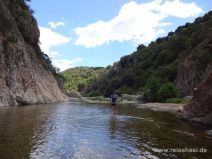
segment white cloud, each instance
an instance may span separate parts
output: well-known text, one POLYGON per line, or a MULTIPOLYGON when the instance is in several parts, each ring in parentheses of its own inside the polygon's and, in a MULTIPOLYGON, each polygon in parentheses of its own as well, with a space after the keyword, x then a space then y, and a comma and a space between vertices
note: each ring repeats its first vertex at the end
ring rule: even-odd
POLYGON ((75 28, 75 33, 79 36, 76 40, 76 45, 83 45, 86 47, 93 47, 102 45, 111 41, 125 41, 132 40, 136 42, 141 43, 147 44, 153 40, 159 35, 166 32, 163 29, 164 26, 171 25, 171 22, 164 22, 165 18, 172 16, 180 18, 184 18, 193 17, 203 13, 203 10, 194 3, 185 3, 178 0, 165 0, 167 1, 159 0, 155 0, 151 2, 139 4, 133 1, 130 2, 123 5, 120 10, 118 15, 109 21, 98 21, 94 23, 88 25, 84 27, 75 28))
POLYGON ((62 59, 53 59, 52 61, 54 66, 61 68, 60 69, 60 71, 63 71, 69 68, 74 67, 77 62, 81 62, 82 60, 82 58, 77 58, 72 60, 62 59))
POLYGON ((56 58, 56 57, 60 56, 59 52, 53 51, 49 51, 49 52, 48 56, 52 58, 56 58))
POLYGON ((175 0, 173 1, 167 1, 162 5, 161 6, 161 10, 160 8, 161 13, 169 16, 176 16, 182 18, 186 18, 192 16, 194 17, 200 15, 198 14, 203 13, 203 10, 194 3, 195 2, 189 3, 184 3, 179 1, 181 0, 175 0))
POLYGON ((73 60, 60 59, 59 57, 62 56, 60 53, 52 50, 52 47, 57 46, 63 45, 64 44, 70 42, 71 38, 60 34, 51 30, 50 28, 42 27, 41 26, 39 27, 40 31, 40 42, 41 42, 40 46, 42 51, 49 56, 52 60, 52 64, 57 67, 61 69, 59 70, 64 70, 70 67, 73 67, 76 62, 82 61, 82 59, 78 58, 77 58, 73 60))
POLYGON ((55 29, 56 28, 60 26, 64 26, 65 24, 66 23, 62 21, 58 22, 54 22, 50 21, 48 24, 50 25, 50 27, 55 29))
POLYGON ((49 28, 39 26, 41 27, 39 27, 40 31, 40 42, 41 42, 40 46, 42 51, 46 54, 53 58, 53 56, 58 55, 58 53, 54 51, 50 51, 51 47, 57 46, 70 42, 71 38, 60 34, 53 31, 49 28))

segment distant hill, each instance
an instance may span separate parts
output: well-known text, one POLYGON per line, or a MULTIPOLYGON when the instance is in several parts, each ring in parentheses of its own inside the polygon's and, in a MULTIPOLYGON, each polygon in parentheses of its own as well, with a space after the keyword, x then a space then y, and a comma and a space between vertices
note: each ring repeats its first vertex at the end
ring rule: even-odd
POLYGON ((103 95, 108 96, 112 91, 116 91, 118 93, 127 93, 132 94, 140 92, 144 92, 144 96, 147 101, 160 101, 164 102, 167 98, 181 97, 191 95, 193 90, 204 78, 207 73, 207 68, 210 63, 212 63, 212 54, 211 50, 212 40, 212 11, 211 11, 202 17, 197 18, 193 23, 187 23, 183 26, 178 27, 175 32, 171 32, 165 37, 159 38, 155 41, 150 43, 147 47, 142 44, 138 46, 136 51, 129 55, 122 57, 119 62, 114 63, 112 67, 108 67, 106 73, 102 76, 98 76, 94 81, 89 83, 86 87, 87 94, 94 95, 103 95))
POLYGON ((90 82, 95 80, 100 74, 104 72, 105 69, 102 67, 74 67, 76 68, 71 68, 64 71, 60 73, 63 76, 64 80, 64 87, 66 91, 75 90, 82 92, 83 91, 87 89, 88 84, 92 84, 90 82))

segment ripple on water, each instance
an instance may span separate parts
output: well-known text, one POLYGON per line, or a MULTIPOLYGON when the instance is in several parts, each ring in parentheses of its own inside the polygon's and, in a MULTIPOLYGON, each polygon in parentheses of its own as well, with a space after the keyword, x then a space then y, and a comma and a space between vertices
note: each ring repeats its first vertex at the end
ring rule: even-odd
POLYGON ((133 107, 119 107, 119 114, 113 116, 109 107, 96 105, 74 104, 65 103, 67 104, 43 105, 39 106, 5 109, 1 109, 0 114, 0 157, 5 159, 10 158, 29 158, 36 159, 40 158, 63 159, 86 159, 90 158, 117 159, 121 158, 140 159, 190 158, 194 157, 203 158, 201 154, 178 154, 158 153, 157 151, 162 148, 186 147, 192 147, 207 146, 208 149, 211 149, 212 141, 202 129, 198 129, 174 120, 170 114, 164 113, 156 113, 149 111, 137 109, 133 107), (195 139, 190 134, 195 134, 195 139))

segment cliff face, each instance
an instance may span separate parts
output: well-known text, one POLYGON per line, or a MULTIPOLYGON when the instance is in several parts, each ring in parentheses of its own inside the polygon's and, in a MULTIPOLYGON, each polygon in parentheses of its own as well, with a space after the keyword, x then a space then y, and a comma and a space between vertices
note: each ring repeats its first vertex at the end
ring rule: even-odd
POLYGON ((41 52, 38 44, 39 40, 39 30, 36 22, 32 15, 31 16, 30 9, 26 5, 24 1, 18 0, 0 0, 0 106, 11 106, 31 104, 44 103, 57 102, 65 100, 66 96, 62 93, 58 86, 58 84, 48 67, 42 53, 41 52))
POLYGON ((194 95, 189 104, 185 107, 183 112, 180 114, 179 115, 180 118, 192 121, 203 123, 208 125, 212 125, 212 63, 209 67, 208 65, 207 73, 208 71, 207 76, 203 82, 197 87, 195 88, 193 93, 194 95))
POLYGON ((179 70, 180 70, 180 73, 178 77, 178 86, 184 94, 192 92, 193 97, 192 98, 190 102, 184 109, 182 113, 178 115, 180 117, 179 118, 197 122, 202 123, 208 125, 212 125, 212 63, 207 64, 206 67, 202 67, 200 64, 200 60, 202 60, 197 56, 199 55, 206 51, 208 52, 210 56, 209 57, 205 57, 205 59, 212 60, 211 58, 212 52, 212 40, 210 39, 205 40, 205 41, 195 48, 191 54, 181 66, 179 70))
POLYGON ((185 96, 188 95, 192 95, 193 89, 198 86, 199 83, 201 83, 201 81, 205 80, 209 73, 208 69, 212 60, 212 35, 210 35, 210 38, 207 38, 202 42, 192 49, 190 55, 187 57, 186 58, 183 63, 179 64, 178 73, 176 81, 176 86, 181 93, 181 94, 185 96))

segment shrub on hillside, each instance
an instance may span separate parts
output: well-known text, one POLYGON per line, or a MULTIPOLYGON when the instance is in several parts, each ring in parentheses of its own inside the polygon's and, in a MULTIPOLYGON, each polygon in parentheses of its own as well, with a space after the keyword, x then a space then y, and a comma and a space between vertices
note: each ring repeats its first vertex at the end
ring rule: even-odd
POLYGON ((166 101, 166 103, 171 103, 184 104, 188 104, 189 100, 190 99, 182 98, 168 98, 166 101))
POLYGON ((173 98, 177 96, 177 92, 175 87, 172 83, 168 82, 168 83, 163 84, 157 92, 157 100, 160 102, 167 102, 165 101, 169 98, 173 98))
POLYGON ((150 77, 149 79, 148 77, 148 81, 147 79, 146 85, 144 89, 144 100, 149 101, 147 102, 152 102, 156 101, 157 97, 157 90, 158 90, 160 86, 160 82, 158 78, 156 77, 150 77))

